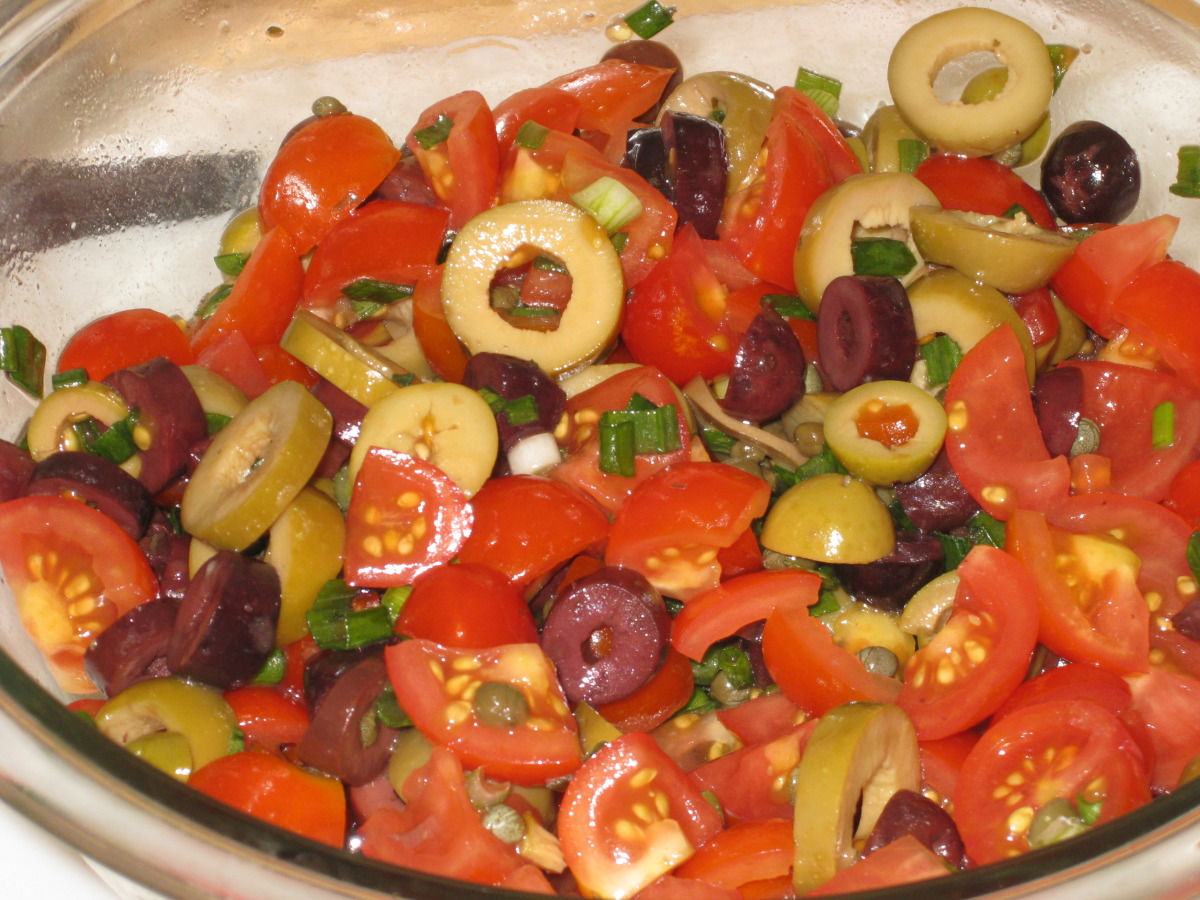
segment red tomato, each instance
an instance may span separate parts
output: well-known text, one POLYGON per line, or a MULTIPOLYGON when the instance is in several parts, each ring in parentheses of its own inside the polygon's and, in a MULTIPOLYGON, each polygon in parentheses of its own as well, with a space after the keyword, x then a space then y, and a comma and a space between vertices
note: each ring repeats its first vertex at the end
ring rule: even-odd
POLYGON ((937 797, 946 800, 953 796, 965 759, 978 740, 978 734, 973 731, 965 731, 949 737, 931 741, 919 741, 923 785, 933 791, 937 797))
POLYGON ((110 373, 163 356, 182 366, 194 363, 195 359, 190 343, 177 322, 169 316, 152 309, 131 309, 117 312, 92 321, 69 339, 58 360, 57 371, 62 372, 78 368, 86 369, 90 381, 101 381, 110 373))
POLYGON ((1127 327, 1141 339, 1154 345, 1168 365, 1195 388, 1200 386, 1200 321, 1195 313, 1200 306, 1200 273, 1178 261, 1168 259, 1149 267, 1136 276, 1113 300, 1113 314, 1119 323, 1127 327))
POLYGON ((538 633, 531 613, 518 590, 503 574, 485 565, 468 562, 435 567, 415 577, 412 589, 395 624, 395 632, 408 637, 428 639, 443 645, 459 648, 481 648, 513 643, 537 643, 538 633))
POLYGON ((277 344, 265 344, 252 349, 270 386, 286 380, 295 381, 310 389, 318 383, 320 376, 277 344))
POLYGON ((1127 676, 1126 680, 1132 693, 1132 708, 1139 728, 1145 735, 1153 752, 1154 763, 1150 770, 1150 783, 1157 791, 1171 791, 1178 787, 1185 768, 1200 752, 1200 681, 1184 675, 1152 670, 1148 674, 1127 676))
POLYGON ((444 99, 422 112, 407 139, 407 145, 416 157, 429 185, 450 211, 449 228, 456 231, 476 215, 491 207, 496 199, 499 183, 500 154, 494 117, 481 93, 469 90, 444 99), (448 137, 427 149, 416 136, 444 118, 452 121, 448 137))
POLYGON ((836 123, 812 98, 791 86, 783 86, 774 93, 774 114, 785 114, 810 135, 821 149, 834 183, 839 183, 850 176, 864 173, 862 164, 836 123))
POLYGON ((834 183, 828 162, 814 138, 790 116, 776 114, 768 127, 765 138, 765 165, 756 173, 750 186, 727 197, 720 236, 731 244, 744 266, 765 280, 794 292, 793 258, 797 241, 809 208, 816 198, 834 183))
POLYGON ((272 384, 255 352, 241 331, 234 330, 221 336, 197 354, 196 363, 202 367, 221 375, 251 399, 265 392, 272 384))
POLYGON ((854 893, 939 878, 950 874, 944 860, 911 835, 905 835, 837 873, 823 885, 806 893, 807 897, 854 893))
POLYGON ((1185 465, 1174 477, 1162 501, 1163 505, 1180 515, 1186 522, 1194 527, 1200 527, 1200 460, 1193 460, 1185 465))
POLYGON ((281 745, 298 743, 308 729, 310 721, 307 705, 302 698, 291 695, 277 687, 261 685, 250 685, 225 692, 224 697, 235 713, 239 727, 245 735, 248 748, 253 749, 257 745, 272 752, 279 752, 281 745))
POLYGON ((722 548, 718 551, 717 562, 720 568, 722 580, 763 570, 763 554, 754 530, 750 526, 728 547, 722 548))
POLYGON ((740 748, 701 765, 687 775, 701 791, 711 791, 717 798, 728 821, 748 821, 767 818, 792 816, 795 809, 792 795, 791 774, 799 763, 812 730, 817 726, 815 718, 793 728, 787 733, 768 742, 740 748))
POLYGON ((446 381, 461 383, 464 377, 467 363, 467 354, 446 319, 441 301, 440 290, 441 274, 440 269, 434 276, 417 280, 412 298, 413 328, 425 356, 435 374, 446 381))
POLYGON ((595 147, 572 133, 557 131, 548 131, 537 148, 512 145, 504 159, 500 192, 501 202, 535 199, 551 199, 567 202, 571 200, 570 192, 562 185, 562 172, 567 156, 573 153, 592 158, 604 159, 595 147))
POLYGON ((968 351, 951 377, 944 400, 949 423, 944 446, 951 463, 963 485, 988 513, 1003 521, 1017 507, 1047 511, 1065 500, 1070 486, 1070 467, 1065 457, 1049 457, 1034 413, 1023 353, 1012 328, 1001 325, 968 351))
POLYGON ((542 86, 519 91, 500 102, 493 110, 500 150, 504 154, 511 147, 519 131, 524 124, 531 121, 555 131, 572 134, 577 126, 582 108, 579 98, 559 88, 542 86))
POLYGON ((737 889, 750 882, 784 876, 789 877, 794 852, 793 825, 790 816, 786 818, 771 818, 744 822, 732 825, 709 840, 674 873, 679 877, 699 880, 737 889))
POLYGON ((992 722, 997 722, 1015 710, 1037 703, 1055 700, 1086 699, 1098 703, 1114 715, 1121 716, 1132 704, 1132 693, 1126 680, 1106 669, 1086 663, 1072 663, 1049 670, 1019 685, 1002 705, 993 713, 992 722))
POLYGON ((1055 218, 1038 192, 1008 167, 987 157, 964 157, 941 154, 936 154, 926 159, 914 172, 915 177, 927 186, 944 208, 976 212, 993 216, 1003 216, 1015 205, 1021 206, 1036 224, 1048 229, 1056 228, 1055 218))
POLYGON ((626 60, 611 59, 556 78, 547 83, 544 87, 564 91, 579 100, 581 107, 577 127, 583 130, 595 130, 610 134, 646 111, 659 100, 674 70, 647 65, 626 60))
POLYGON ((309 633, 302 638, 284 646, 282 650, 285 658, 285 670, 283 678, 278 686, 292 700, 305 700, 305 673, 308 661, 321 651, 309 633))
POLYGON ((909 659, 904 670, 904 683, 895 702, 910 716, 921 740, 934 740, 955 734, 982 721, 1000 705, 1023 679, 1039 635, 1036 589, 1030 576, 1010 554, 985 545, 976 545, 959 566, 960 586, 949 621, 932 639, 909 659))
POLYGON ((809 607, 818 602, 822 580, 816 573, 795 569, 782 569, 751 573, 725 581, 693 597, 673 620, 671 644, 687 657, 700 662, 711 644, 733 635, 744 626, 767 619, 775 610, 788 610, 807 617, 809 607))
POLYGON ((447 210, 397 201, 374 201, 359 208, 350 216, 335 225, 316 247, 304 275, 301 304, 305 308, 331 315, 337 301, 348 302, 343 289, 358 280, 365 278, 401 285, 414 285, 417 280, 433 274, 445 234, 449 216, 447 210))
POLYGON ((511 876, 525 864, 514 848, 500 840, 484 827, 466 792, 462 766, 452 753, 435 746, 427 763, 409 775, 404 785, 406 803, 402 810, 393 806, 383 807, 370 815, 358 831, 362 839, 361 852, 365 857, 437 875, 484 884, 496 884, 511 876))
POLYGON ((621 736, 596 751, 573 776, 560 805, 558 829, 564 858, 584 894, 629 897, 688 858, 696 849, 721 829, 721 815, 699 794, 676 764, 646 734, 635 732, 621 736))
POLYGON ((680 403, 670 381, 656 367, 640 366, 616 374, 571 398, 566 407, 568 433, 561 442, 569 453, 568 459, 550 471, 550 477, 573 484, 593 499, 608 513, 615 514, 636 486, 655 472, 690 458, 691 434, 685 416, 679 415, 679 449, 667 453, 637 456, 635 476, 628 478, 620 475, 601 472, 599 468, 599 419, 604 411, 624 410, 635 393, 659 406, 680 403))
POLYGON ((325 236, 336 222, 347 217, 384 179, 400 159, 400 154, 386 134, 376 123, 364 117, 348 113, 320 117, 305 124, 281 146, 265 175, 259 194, 259 216, 264 234, 279 225, 290 235, 297 255, 304 255, 325 236))
POLYGON ((466 495, 441 469, 431 463, 384 448, 371 447, 359 471, 347 514, 344 569, 346 582, 357 587, 384 587, 406 585, 423 572, 448 561, 458 554, 471 530, 473 515, 466 495))
POLYGON ((1010 301, 1029 331, 1033 346, 1039 348, 1049 344, 1059 335, 1060 325, 1057 311, 1054 306, 1052 293, 1044 286, 1022 295, 1010 296, 1010 301))
POLYGON ((490 565, 506 576, 520 589, 524 590, 557 568, 605 539, 609 531, 609 519, 591 500, 567 484, 531 475, 517 475, 488 480, 472 499, 475 519, 471 533, 459 554, 460 562, 490 565))
POLYGON ((29 496, 0 503, 0 564, 14 596, 20 621, 45 658, 52 675, 63 690, 81 695, 97 691, 84 669, 84 653, 94 638, 130 609, 158 595, 158 581, 138 544, 106 515, 78 500, 55 496, 29 496))
POLYGON ((1015 711, 986 731, 965 762, 953 801, 959 830, 971 862, 981 865, 1014 857, 1030 850, 1028 827, 1035 813, 1053 799, 1100 804, 1098 824, 1106 823, 1150 801, 1150 794, 1140 750, 1125 726, 1106 709, 1088 700, 1063 700, 1040 703, 1015 711))
POLYGON ((716 551, 737 541, 753 520, 765 514, 770 497, 770 488, 763 479, 721 462, 679 462, 648 477, 633 490, 614 520, 604 559, 610 565, 623 566, 642 573, 662 594, 684 600, 717 585, 721 577, 716 551))
POLYGON ((1149 610, 1136 583, 1139 565, 1138 557, 1109 535, 1080 535, 1048 526, 1042 513, 1017 509, 1009 519, 1006 532, 1006 548, 1026 568, 1036 584, 1040 621, 1037 640, 1057 655, 1073 662, 1094 663, 1121 674, 1147 671, 1149 647, 1149 610))
POLYGON ((634 731, 649 731, 661 724, 682 708, 693 696, 695 685, 691 663, 685 656, 669 648, 660 668, 648 681, 631 694, 619 700, 598 706, 597 711, 603 718, 623 732, 634 731))
POLYGON ((489 777, 534 786, 571 773, 581 764, 576 722, 564 699, 552 664, 537 644, 515 644, 473 651, 443 647, 429 640, 413 639, 389 646, 385 651, 388 673, 400 705, 430 742, 450 749, 467 768, 485 767, 489 777), (524 697, 528 715, 510 725, 495 724, 477 714, 474 702, 480 686, 488 682, 509 685, 524 697))
POLYGON ((1179 223, 1176 216, 1162 215, 1152 219, 1105 228, 1087 237, 1051 280, 1050 286, 1063 302, 1101 336, 1112 338, 1122 329, 1115 315, 1114 300, 1142 272, 1164 259, 1179 223))
POLYGON ((796 725, 805 722, 807 714, 781 691, 772 691, 733 707, 718 709, 715 716, 746 745, 768 742, 787 733, 796 725))
POLYGON ((188 780, 189 786, 243 812, 284 829, 322 843, 339 848, 344 845, 347 816, 343 785, 336 779, 304 770, 272 754, 254 751, 244 751, 216 759, 193 773, 188 780))

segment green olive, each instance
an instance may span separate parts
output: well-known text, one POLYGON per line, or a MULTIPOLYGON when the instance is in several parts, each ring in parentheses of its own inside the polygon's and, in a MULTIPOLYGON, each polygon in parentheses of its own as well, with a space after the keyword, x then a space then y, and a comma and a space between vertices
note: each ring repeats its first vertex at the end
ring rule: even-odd
POLYGON ((173 731, 159 731, 145 735, 126 744, 126 749, 144 761, 180 781, 186 782, 193 770, 191 749, 186 737, 181 733, 173 731))
POLYGON ((509 729, 517 727, 524 723, 529 717, 528 701, 519 689, 505 682, 486 681, 480 684, 472 701, 476 718, 481 724, 500 729, 509 729))
POLYGON ((761 534, 762 547, 787 555, 824 562, 853 564, 872 562, 892 552, 895 545, 894 525, 890 513, 871 487, 859 479, 830 472, 801 481, 784 492, 767 514, 761 534))
POLYGON ((580 742, 584 756, 589 755, 601 745, 616 739, 623 733, 591 706, 585 703, 580 703, 574 708, 573 713, 578 725, 580 742))
POLYGON ((833 453, 851 473, 875 485, 884 486, 914 480, 931 465, 941 448, 946 430, 946 416, 942 405, 927 392, 908 382, 886 380, 862 384, 841 395, 829 407, 824 420, 825 439, 833 453))
POLYGON ((270 526, 268 548, 263 558, 277 570, 281 584, 281 607, 276 630, 276 643, 283 646, 301 638, 308 632, 306 616, 323 584, 337 576, 342 566, 342 551, 345 535, 345 521, 337 504, 325 494, 312 487, 305 487, 270 526))
MULTIPOLYGON (((248 256, 257 246, 262 236, 261 224, 256 206, 247 208, 236 215, 226 226, 221 237, 219 247, 219 255, 243 254, 248 256)), ((224 280, 231 284, 236 276, 226 274, 224 280)))
POLYGON ((900 140, 922 140, 906 123, 896 107, 892 105, 886 105, 878 108, 871 116, 864 127, 862 134, 870 164, 870 171, 875 173, 900 172, 900 140))
MULTIPOLYGON (((30 453, 35 461, 40 461, 58 451, 84 449, 73 428, 75 424, 90 419, 109 426, 127 417, 130 411, 121 394, 103 383, 90 381, 83 384, 55 390, 44 397, 33 412, 28 425, 26 437, 30 453)), ((121 467, 136 477, 140 469, 140 455, 135 454, 121 467)))
POLYGON ((914 241, 927 261, 951 267, 976 280, 1009 294, 1023 294, 1045 285, 1073 253, 1077 245, 1070 237, 1040 227, 1022 216, 1013 219, 927 206, 916 206, 910 212, 910 228, 914 241))
POLYGON ((915 637, 919 646, 923 646, 939 632, 953 608, 960 581, 957 571, 950 571, 938 576, 920 588, 907 602, 897 624, 902 631, 915 637))
POLYGON ((248 399, 242 391, 218 373, 204 367, 193 365, 180 367, 196 394, 202 408, 205 414, 223 416, 231 419, 247 405, 248 399))
POLYGON ((416 728, 405 728, 398 736, 388 765, 387 776, 395 792, 403 800, 407 800, 405 784, 411 774, 426 764, 431 757, 432 744, 416 728))
POLYGON ((793 885, 800 896, 820 886, 859 859, 853 841, 867 838, 887 802, 898 790, 920 790, 920 757, 915 729, 905 713, 893 704, 855 702, 836 707, 822 716, 812 732, 795 773, 796 788, 794 827, 793 885))
MULTIPOLYGON (((1020 167, 1031 163, 1041 156, 1049 142, 1052 127, 1050 114, 1047 114, 1030 137, 1021 142, 1019 146, 1002 152, 999 156, 1002 161, 1014 167, 1020 167), (1013 154, 1011 161, 1003 159, 1009 154, 1013 154)), ((1004 67, 992 67, 979 73, 970 80, 963 90, 961 98, 964 103, 977 104, 990 100, 999 94, 1007 83, 1008 69, 1004 67)))
POLYGON ((955 341, 964 354, 973 347, 995 328, 1006 323, 1014 329, 1026 360, 1027 374, 1032 384, 1035 373, 1035 357, 1028 329, 1006 297, 995 289, 976 282, 954 269, 939 269, 928 274, 907 289, 918 342, 944 333, 955 341))
POLYGON ((1053 306, 1058 322, 1058 333, 1052 341, 1035 349, 1039 369, 1048 369, 1081 352, 1088 338, 1087 329, 1082 320, 1060 300, 1058 296, 1052 293, 1053 306))
POLYGON ((836 644, 849 653, 857 655, 872 649, 885 651, 893 656, 901 669, 915 650, 915 639, 900 628, 897 616, 847 596, 842 600, 839 610, 821 617, 821 621, 830 628, 836 644))
POLYGON ((391 360, 307 310, 299 310, 281 340, 281 347, 368 408, 395 392, 410 374, 391 360))

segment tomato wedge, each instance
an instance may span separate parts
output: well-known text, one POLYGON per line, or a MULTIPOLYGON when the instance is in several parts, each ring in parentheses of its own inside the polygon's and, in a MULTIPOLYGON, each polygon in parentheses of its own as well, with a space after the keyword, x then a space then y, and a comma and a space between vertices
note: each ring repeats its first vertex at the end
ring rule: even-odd
POLYGON ((579 100, 580 108, 577 127, 584 130, 597 130, 610 135, 650 108, 661 96, 674 70, 620 59, 610 59, 552 79, 544 87, 562 91, 579 100))
POLYGON ((416 157, 429 185, 450 211, 449 228, 456 231, 474 216, 491 207, 495 201, 499 184, 500 153, 493 114, 482 94, 469 89, 440 101, 422 112, 407 139, 407 146, 416 157), (448 133, 435 136, 430 133, 447 126, 448 133))
POLYGON ((1120 323, 1128 327, 1139 339, 1153 344, 1170 367, 1194 387, 1200 387, 1200 322, 1195 315, 1200 299, 1200 273, 1179 261, 1169 259, 1157 263, 1138 274, 1131 283, 1118 293, 1113 303, 1113 314, 1120 323))
POLYGON ((767 742, 740 748, 701 765, 691 771, 688 777, 704 791, 711 791, 719 801, 728 821, 748 821, 767 818, 792 816, 795 809, 791 779, 792 772, 799 763, 810 735, 817 723, 816 718, 810 720, 767 742))
POLYGON ((63 372, 78 368, 86 369, 90 381, 101 381, 110 373, 164 356, 181 366, 195 363, 194 353, 186 336, 176 320, 154 309, 129 309, 100 317, 82 328, 69 339, 58 360, 57 371, 63 372))
POLYGON ((1132 693, 1133 728, 1142 730, 1152 751, 1153 764, 1150 768, 1150 783, 1156 791, 1172 791, 1178 787, 1185 769, 1194 759, 1200 746, 1200 681, 1184 675, 1153 670, 1143 675, 1131 675, 1125 679, 1132 693))
POLYGON ((1037 225, 1051 230, 1056 227, 1055 219, 1042 197, 1010 168, 992 159, 984 157, 964 157, 945 154, 934 154, 921 163, 914 173, 915 177, 930 188, 942 206, 949 209, 971 211, 993 216, 1003 216, 1015 205, 1022 207, 1037 225))
POLYGON ((596 710, 603 718, 621 731, 649 731, 657 727, 677 712, 692 698, 695 685, 693 670, 688 659, 676 650, 669 648, 659 670, 644 684, 631 694, 619 700, 599 705, 596 710))
POLYGON ((396 633, 411 637, 429 639, 445 646, 460 648, 483 648, 515 643, 529 643, 538 641, 538 632, 529 608, 513 583, 497 570, 478 563, 460 562, 453 565, 437 566, 415 577, 411 591, 395 624, 396 633))
POLYGON ((751 882, 790 875, 794 844, 792 836, 793 825, 790 817, 761 819, 732 825, 709 840, 686 862, 675 871, 678 877, 699 880, 731 888, 739 888, 751 882))

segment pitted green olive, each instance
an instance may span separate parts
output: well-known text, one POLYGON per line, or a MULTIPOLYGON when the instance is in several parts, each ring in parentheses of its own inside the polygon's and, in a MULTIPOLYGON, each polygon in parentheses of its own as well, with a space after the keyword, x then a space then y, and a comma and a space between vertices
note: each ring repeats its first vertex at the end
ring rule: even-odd
POLYGON ((193 365, 180 367, 196 394, 204 413, 208 415, 224 416, 231 419, 247 405, 248 399, 242 391, 218 373, 204 367, 193 365))
POLYGON ((410 373, 379 353, 307 310, 299 310, 281 340, 281 347, 356 400, 369 407, 395 392, 410 373))
POLYGON ((839 396, 828 408, 824 422, 825 439, 833 453, 851 473, 873 484, 883 486, 914 480, 930 466, 941 448, 946 430, 946 414, 941 404, 930 394, 908 382, 894 381, 867 382, 839 396))
POLYGON ((1021 215, 1011 219, 937 207, 917 206, 910 211, 910 228, 913 239, 927 261, 951 267, 973 279, 1009 294, 1023 294, 1045 285, 1074 252, 1077 243, 1063 234, 1042 228, 1021 215))
POLYGON ((193 770, 191 749, 185 736, 175 731, 152 732, 125 745, 127 750, 149 764, 180 781, 186 782, 193 770))
POLYGON ((1056 294, 1051 293, 1052 303, 1058 322, 1058 333, 1053 341, 1036 348, 1037 361, 1040 369, 1047 369, 1079 353, 1088 339, 1087 328, 1079 316, 1067 307, 1056 294))
POLYGON ((337 576, 342 566, 342 551, 345 535, 345 520, 337 504, 325 494, 312 487, 305 487, 269 528, 269 544, 263 560, 273 566, 279 574, 281 586, 281 607, 276 629, 276 642, 281 647, 303 637, 308 631, 306 617, 323 585, 337 576))
POLYGON ((957 571, 953 570, 938 576, 920 588, 906 604, 898 622, 899 629, 913 636, 922 647, 938 633, 953 609, 960 581, 957 571))
MULTIPOLYGON (((1048 112, 1031 136, 1022 141, 1019 145, 1008 149, 997 155, 997 161, 1013 167, 1019 167, 1032 163, 1044 152, 1049 142, 1051 131, 1051 116, 1048 112)), ((1007 82, 1008 69, 1004 67, 993 67, 977 74, 963 89, 961 101, 971 104, 978 104, 989 100, 999 94, 1007 82)))
POLYGON ((388 764, 387 777, 396 793, 402 800, 406 799, 405 783, 410 775, 429 761, 433 745, 415 728, 405 728, 399 735, 388 764))
POLYGON ((754 162, 762 146, 767 128, 772 116, 774 91, 769 85, 740 74, 729 72, 707 72, 690 77, 680 84, 663 105, 663 110, 687 113, 719 120, 724 134, 728 168, 727 191, 732 193, 746 186, 754 169, 754 162))
POLYGON ((922 140, 904 120, 895 105, 886 105, 878 108, 868 120, 862 132, 862 136, 870 164, 870 171, 875 173, 900 172, 900 140, 922 140))
POLYGON ((831 473, 808 478, 789 488, 777 501, 767 514, 761 535, 761 542, 764 548, 786 555, 823 562, 855 564, 873 562, 892 552, 895 545, 894 525, 890 513, 871 487, 857 478, 831 473))
POLYGON ((955 341, 965 354, 996 327, 1005 323, 1013 327, 1026 359, 1027 374, 1031 384, 1035 374, 1035 357, 1028 329, 1006 297, 995 289, 976 282, 954 269, 940 269, 930 273, 912 285, 908 291, 918 342, 943 333, 955 341))
POLYGON ((838 276, 855 274, 851 246, 853 239, 860 237, 889 237, 906 240, 918 263, 901 281, 908 285, 925 270, 924 262, 909 233, 909 209, 919 205, 937 206, 938 202, 931 190, 911 175, 897 172, 852 176, 823 193, 811 206, 802 229, 794 257, 794 274, 798 293, 807 307, 814 312, 818 310, 825 287, 838 276))
POLYGON ((1054 70, 1044 43, 1036 31, 1018 20, 995 10, 962 6, 930 16, 910 28, 895 45, 889 62, 888 79, 893 100, 906 120, 920 135, 943 151, 973 156, 990 155, 1016 145, 1034 133, 1046 114, 1054 86, 1054 70), (949 62, 979 51, 990 52, 1010 71, 1003 89, 992 98, 975 105, 958 100, 944 103, 934 89, 937 76, 949 62))
MULTIPOLYGON (((30 453, 36 462, 62 450, 82 450, 82 444, 72 426, 88 419, 110 426, 128 416, 131 410, 117 391, 105 384, 98 382, 88 382, 83 384, 55 390, 42 399, 31 416, 26 435, 30 453)), ((121 466, 136 477, 140 468, 140 456, 136 454, 121 466)))

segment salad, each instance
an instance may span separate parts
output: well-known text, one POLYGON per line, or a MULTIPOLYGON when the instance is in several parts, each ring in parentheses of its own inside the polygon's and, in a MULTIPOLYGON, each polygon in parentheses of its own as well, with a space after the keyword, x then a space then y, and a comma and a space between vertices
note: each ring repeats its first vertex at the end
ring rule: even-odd
MULTIPOLYGON (((603 60, 490 104, 474 89, 436 101, 400 134, 326 96, 282 140, 252 208, 233 216, 215 256, 222 280, 186 322, 143 308, 99 318, 70 339, 22 435, 0 445, 0 561, 23 623, 73 707, 147 763, 244 812, 318 842, 411 869, 509 889, 606 897, 781 897, 872 889, 1005 860, 1106 824, 1193 777, 1200 718, 1200 543, 1200 364, 1189 306, 1200 293, 1200 273, 1168 256, 1178 218, 1128 219, 1143 187, 1131 142, 1100 121, 1053 122, 1055 89, 1087 61, 999 11, 960 7, 918 22, 896 44, 889 67, 890 101, 860 124, 839 120, 836 75, 800 69, 794 85, 774 86, 737 71, 691 72, 670 47, 671 11, 652 2, 614 24, 603 60), (933 77, 951 60, 984 49, 1000 59, 946 96, 933 77), (1012 169, 1036 166, 1037 190, 1012 169)), ((41 345, 26 328, 0 328, 0 361, 14 382, 42 394, 41 345)), ((1175 194, 1198 193, 1200 152, 1183 148, 1175 194)))

